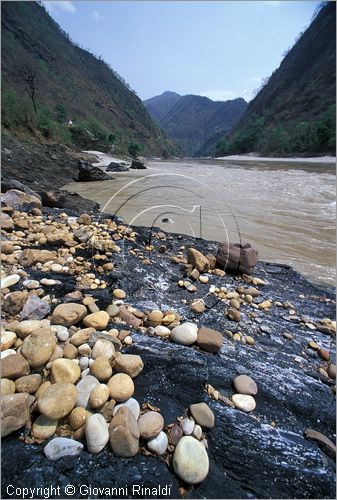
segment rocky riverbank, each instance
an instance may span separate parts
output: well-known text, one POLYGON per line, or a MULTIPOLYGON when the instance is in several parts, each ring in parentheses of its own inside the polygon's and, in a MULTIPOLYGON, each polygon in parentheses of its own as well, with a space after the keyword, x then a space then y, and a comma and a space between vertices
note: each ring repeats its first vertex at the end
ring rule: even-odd
POLYGON ((68 209, 42 208, 39 200, 30 199, 30 203, 4 209, 2 221, 2 405, 2 498, 13 497, 11 488, 60 486, 55 497, 64 498, 66 484, 74 485, 72 498, 104 498, 109 495, 102 488, 128 488, 124 491, 109 492, 111 497, 264 498, 333 498, 335 489, 335 342, 335 290, 318 288, 288 267, 259 262, 251 276, 226 274, 216 263, 217 243, 140 227, 127 227, 107 214, 81 213, 68 209), (141 495, 132 486, 151 488, 141 495))

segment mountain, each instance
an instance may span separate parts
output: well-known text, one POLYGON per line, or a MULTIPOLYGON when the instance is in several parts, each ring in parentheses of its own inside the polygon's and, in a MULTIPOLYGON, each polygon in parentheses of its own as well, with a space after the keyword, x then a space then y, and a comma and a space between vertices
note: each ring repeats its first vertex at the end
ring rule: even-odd
POLYGON ((314 154, 335 153, 336 51, 336 3, 328 1, 324 3, 311 24, 299 38, 255 98, 250 103, 236 128, 217 145, 217 156, 235 153, 257 152, 261 153, 285 155, 294 154, 314 154))
POLYGON ((141 153, 145 155, 168 156, 176 152, 176 148, 155 123, 146 110, 142 102, 121 77, 102 60, 75 44, 49 15, 41 3, 21 1, 17 2, 5 1, 1 3, 2 45, 2 118, 3 130, 26 136, 31 135, 35 139, 59 141, 64 144, 93 149, 110 147, 113 143, 117 152, 141 153), (70 120, 74 123, 70 128, 65 125, 70 120))
POLYGON ((168 91, 164 91, 161 95, 150 98, 144 101, 143 102, 147 110, 153 119, 159 122, 177 102, 182 96, 174 92, 168 91))
POLYGON ((238 121, 245 110, 247 105, 246 101, 241 98, 223 102, 221 101, 213 101, 209 98, 197 95, 186 95, 179 98, 178 94, 165 92, 161 96, 157 96, 148 100, 144 103, 152 117, 158 120, 161 127, 171 139, 180 145, 184 153, 190 156, 196 156, 204 143, 212 136, 217 133, 222 135, 231 129, 238 121))

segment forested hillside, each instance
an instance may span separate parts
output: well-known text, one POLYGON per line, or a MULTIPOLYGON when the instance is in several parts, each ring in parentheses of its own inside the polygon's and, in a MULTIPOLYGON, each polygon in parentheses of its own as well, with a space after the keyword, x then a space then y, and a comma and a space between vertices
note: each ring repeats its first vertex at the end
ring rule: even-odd
POLYGON ((51 140, 84 148, 108 148, 114 144, 117 151, 123 152, 149 154, 167 157, 177 152, 176 148, 152 120, 141 101, 120 76, 102 60, 72 42, 69 37, 48 14, 42 5, 36 2, 13 2, 5 1, 1 3, 2 23, 2 118, 3 130, 43 140, 51 140), (64 125, 70 120, 74 123, 71 127, 64 125))
POLYGON ((280 66, 272 75, 248 107, 241 120, 232 132, 218 142, 216 152, 217 156, 235 153, 259 152, 269 154, 335 154, 335 111, 336 87, 336 2, 325 2, 310 26, 300 37, 285 57, 280 66))

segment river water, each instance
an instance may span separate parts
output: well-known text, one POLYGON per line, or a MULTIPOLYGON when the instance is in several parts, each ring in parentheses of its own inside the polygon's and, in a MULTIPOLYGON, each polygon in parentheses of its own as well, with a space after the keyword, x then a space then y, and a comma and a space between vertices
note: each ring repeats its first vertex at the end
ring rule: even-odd
POLYGON ((65 186, 69 191, 76 192, 89 199, 99 202, 104 212, 115 213, 126 222, 134 225, 159 226, 166 231, 187 234, 218 241, 251 242, 258 250, 260 260, 289 264, 313 281, 323 284, 334 284, 336 275, 335 232, 336 199, 335 166, 327 163, 268 161, 243 161, 232 159, 228 160, 204 160, 148 161, 148 170, 133 170, 123 173, 113 173, 115 180, 89 183, 73 183, 65 186))

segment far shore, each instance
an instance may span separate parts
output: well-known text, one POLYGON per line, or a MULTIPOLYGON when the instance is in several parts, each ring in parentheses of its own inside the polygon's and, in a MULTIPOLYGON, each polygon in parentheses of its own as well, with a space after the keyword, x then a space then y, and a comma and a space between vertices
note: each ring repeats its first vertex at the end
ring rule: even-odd
POLYGON ((241 161, 245 161, 249 162, 252 161, 257 162, 255 161, 272 162, 287 162, 292 163, 296 162, 307 163, 315 163, 336 164, 336 157, 331 156, 311 157, 265 157, 249 155, 231 155, 227 156, 212 158, 215 160, 234 161, 232 160, 241 161))

